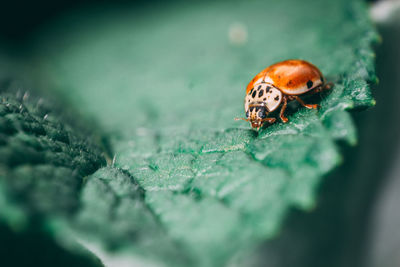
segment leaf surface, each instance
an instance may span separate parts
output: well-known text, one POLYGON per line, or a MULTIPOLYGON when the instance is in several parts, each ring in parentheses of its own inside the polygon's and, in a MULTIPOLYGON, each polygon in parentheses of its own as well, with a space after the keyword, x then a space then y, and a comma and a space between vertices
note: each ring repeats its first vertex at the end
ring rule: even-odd
MULTIPOLYGON (((342 161, 336 141, 344 141, 351 145, 357 143, 356 132, 348 110, 365 108, 375 105, 368 84, 375 81, 371 43, 377 39, 362 1, 253 1, 177 3, 168 5, 159 3, 152 7, 114 9, 87 17, 85 11, 73 18, 66 18, 52 29, 43 32, 31 63, 43 79, 40 84, 68 99, 69 105, 87 119, 95 121, 110 143, 112 163, 87 177, 79 192, 80 198, 74 214, 63 221, 73 235, 101 247, 127 252, 144 259, 151 259, 153 264, 219 266, 278 233, 281 223, 290 207, 310 210, 315 204, 315 191, 325 175, 342 161), (276 123, 257 134, 245 123, 235 122, 232 118, 242 116, 245 85, 259 71, 272 63, 290 58, 305 59, 318 66, 328 79, 336 83, 331 93, 312 99, 322 105, 319 111, 291 106, 288 124, 276 123)), ((60 155, 60 160, 70 164, 69 155, 60 155)))

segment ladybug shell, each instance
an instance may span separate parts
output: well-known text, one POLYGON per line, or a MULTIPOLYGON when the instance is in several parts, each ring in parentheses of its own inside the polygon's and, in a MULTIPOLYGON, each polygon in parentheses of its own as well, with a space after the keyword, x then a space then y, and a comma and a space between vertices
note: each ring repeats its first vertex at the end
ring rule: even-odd
POLYGON ((307 61, 295 59, 293 60, 287 60, 272 65, 268 67, 255 76, 251 82, 247 86, 246 94, 257 84, 264 82, 269 83, 288 95, 301 95, 323 84, 324 80, 323 76, 317 67, 307 61))

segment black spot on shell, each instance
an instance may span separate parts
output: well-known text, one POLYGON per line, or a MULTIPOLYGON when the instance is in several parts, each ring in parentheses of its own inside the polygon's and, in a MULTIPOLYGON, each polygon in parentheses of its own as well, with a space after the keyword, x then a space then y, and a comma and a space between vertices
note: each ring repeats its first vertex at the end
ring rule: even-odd
POLYGON ((279 99, 279 96, 277 96, 273 99, 276 101, 280 100, 279 99))
POLYGON ((254 109, 254 107, 250 107, 249 111, 250 110, 251 113, 254 109))
POLYGON ((260 90, 258 96, 258 97, 262 97, 264 93, 264 90, 260 90))
POLYGON ((266 99, 264 96, 263 101, 266 101, 267 98, 266 99))
POLYGON ((307 83, 307 86, 309 90, 313 85, 313 83, 310 79, 307 83))
POLYGON ((259 89, 263 86, 259 85, 257 89, 257 90, 261 90, 259 89))
POLYGON ((254 88, 252 88, 249 93, 250 96, 253 92, 254 88))
POLYGON ((266 93, 270 92, 271 87, 269 86, 267 86, 266 89, 266 93))
POLYGON ((246 116, 248 119, 249 115, 249 111, 246 112, 246 116))
POLYGON ((253 93, 252 94, 253 99, 256 95, 257 91, 255 89, 253 93))

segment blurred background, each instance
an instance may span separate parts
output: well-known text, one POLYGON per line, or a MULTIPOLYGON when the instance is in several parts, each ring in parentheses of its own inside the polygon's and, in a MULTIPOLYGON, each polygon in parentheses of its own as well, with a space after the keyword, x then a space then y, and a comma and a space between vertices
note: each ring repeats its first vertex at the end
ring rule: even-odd
MULTIPOLYGON (((263 245, 254 257, 253 266, 358 266, 373 267, 400 266, 400 87, 400 1, 392 0, 368 1, 371 18, 375 23, 382 40, 376 47, 376 68, 379 84, 373 86, 373 93, 377 102, 376 108, 353 114, 358 128, 359 141, 358 146, 350 148, 344 146, 344 164, 329 175, 320 190, 317 209, 311 214, 293 210, 278 238, 263 245)), ((24 60, 32 48, 32 40, 36 39, 38 34, 43 34, 42 29, 48 27, 66 16, 70 17, 84 9, 88 14, 99 13, 103 10, 135 5, 146 6, 156 5, 162 1, 116 1, 112 2, 87 0, 83 1, 64 0, 56 1, 42 1, 3 1, 0 15, 0 78, 14 77, 20 79, 27 79, 29 85, 30 77, 25 72, 24 60)), ((247 36, 239 24, 233 28, 231 34, 238 42, 247 36)))

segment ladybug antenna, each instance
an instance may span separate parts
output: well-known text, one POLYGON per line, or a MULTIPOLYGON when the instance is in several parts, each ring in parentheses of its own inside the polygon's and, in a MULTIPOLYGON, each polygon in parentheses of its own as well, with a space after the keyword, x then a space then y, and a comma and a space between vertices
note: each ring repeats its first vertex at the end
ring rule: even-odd
POLYGON ((249 119, 247 118, 237 118, 233 119, 236 121, 240 120, 249 121, 249 119))

